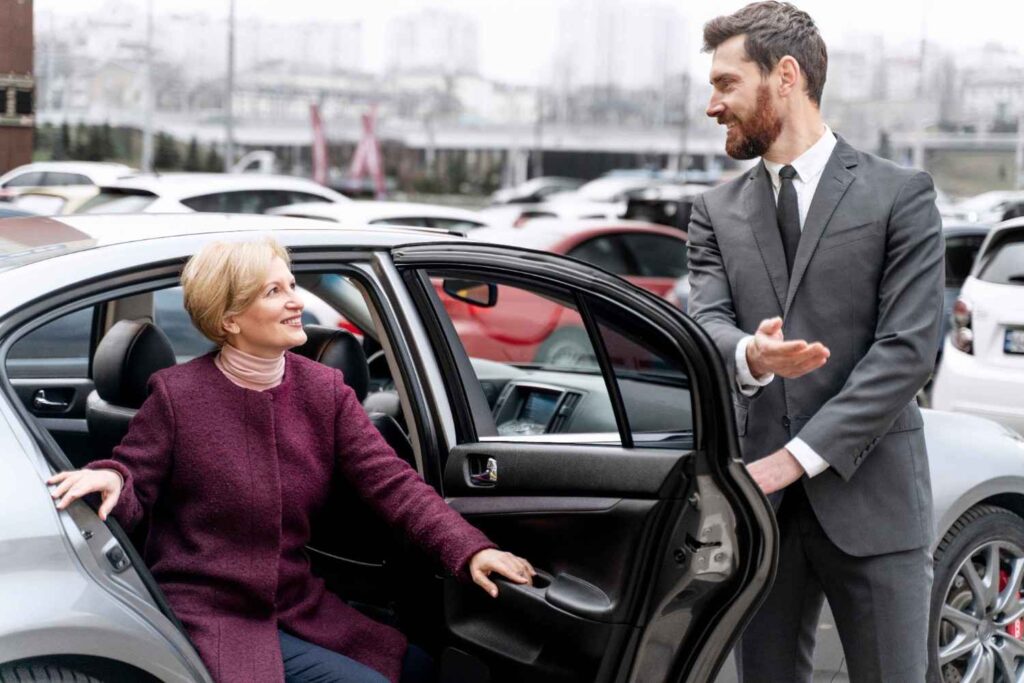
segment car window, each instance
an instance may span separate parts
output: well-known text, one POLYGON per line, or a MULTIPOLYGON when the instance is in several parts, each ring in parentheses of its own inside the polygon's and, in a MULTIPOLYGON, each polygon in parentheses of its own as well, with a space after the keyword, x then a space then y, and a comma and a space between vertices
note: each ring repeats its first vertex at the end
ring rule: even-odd
POLYGON ((635 275, 627 260, 627 256, 617 236, 604 236, 588 240, 570 250, 567 255, 620 276, 635 275))
POLYGON ((446 279, 450 289, 464 277, 458 273, 435 271, 428 274, 439 307, 438 314, 445 316, 453 331, 452 344, 459 344, 470 359, 474 375, 463 379, 477 385, 469 389, 485 396, 490 415, 478 417, 492 422, 499 438, 558 436, 558 441, 566 441, 566 435, 587 435, 588 441, 598 435, 602 443, 621 443, 606 382, 597 361, 597 354, 571 296, 556 290, 540 290, 487 278, 472 278, 497 287, 497 303, 491 307, 476 306, 458 299, 444 291, 446 279))
MULTIPOLYGON (((489 275, 439 270, 427 272, 453 343, 459 343, 471 360, 473 377, 462 371, 463 381, 473 383, 468 392, 484 395, 490 415, 474 415, 475 424, 492 419, 497 439, 528 437, 532 441, 578 442, 621 445, 625 428, 634 447, 688 447, 692 442, 693 419, 688 374, 681 353, 667 341, 667 337, 639 316, 588 295, 511 283, 489 275), (460 292, 482 294, 484 285, 496 286, 497 296, 494 307, 475 305, 452 295, 460 292), (621 425, 613 409, 612 390, 620 396, 625 414, 621 425), (577 305, 582 300, 594 325, 587 329, 577 305), (602 356, 609 362, 602 367, 602 356)), ((483 410, 482 402, 475 404, 477 413, 483 410)))
POLYGON ((971 235, 969 236, 954 236, 946 239, 945 260, 945 272, 946 288, 961 288, 970 272, 979 249, 984 239, 984 235, 971 235))
POLYGON ((183 304, 183 292, 181 287, 174 287, 154 292, 154 323, 163 331, 170 341, 179 364, 213 350, 216 346, 195 328, 183 304))
POLYGON ((148 192, 129 192, 104 190, 84 203, 74 212, 81 214, 118 214, 142 212, 157 199, 156 195, 148 192))
POLYGON ((476 222, 468 220, 449 218, 434 217, 425 219, 426 226, 436 228, 459 232, 463 233, 476 228, 484 227, 483 223, 476 222))
POLYGON ((288 198, 285 204, 304 203, 330 203, 329 199, 320 195, 304 192, 292 190, 289 190, 282 193, 288 198))
POLYGON ((89 307, 67 314, 40 327, 18 340, 7 355, 7 368, 10 375, 17 377, 52 377, 83 378, 88 377, 90 341, 92 332, 93 308, 89 307))
POLYGON ((219 212, 249 214, 260 214, 273 207, 286 205, 292 202, 289 192, 275 190, 247 190, 215 193, 182 199, 180 203, 197 212, 219 212))
POLYGON ((44 179, 44 172, 28 172, 16 176, 4 183, 4 187, 27 187, 42 186, 44 179))
POLYGON ((984 265, 980 269, 978 277, 983 281, 1000 284, 1024 285, 1024 232, 1019 232, 1005 237, 985 255, 984 265))
POLYGON ((425 227, 427 226, 425 218, 413 217, 395 217, 393 218, 385 218, 375 219, 369 222, 372 225, 395 225, 404 226, 425 227))
POLYGON ((88 185, 93 184, 89 178, 80 174, 60 172, 46 172, 44 175, 44 186, 88 185))
POLYGON ((621 236, 621 241, 630 252, 641 276, 676 279, 687 275, 687 251, 685 242, 664 235, 646 234, 629 234, 621 236))

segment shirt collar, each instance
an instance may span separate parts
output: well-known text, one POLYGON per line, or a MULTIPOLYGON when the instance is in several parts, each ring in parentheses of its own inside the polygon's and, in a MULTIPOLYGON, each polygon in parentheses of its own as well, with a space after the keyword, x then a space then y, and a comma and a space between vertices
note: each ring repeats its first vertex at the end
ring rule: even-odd
MULTIPOLYGON (((836 137, 827 124, 822 135, 814 144, 790 164, 797 172, 798 179, 804 183, 810 182, 821 174, 837 143, 836 137)), ((763 163, 768 171, 773 185, 776 189, 780 187, 779 171, 787 164, 768 161, 762 158, 763 163)))

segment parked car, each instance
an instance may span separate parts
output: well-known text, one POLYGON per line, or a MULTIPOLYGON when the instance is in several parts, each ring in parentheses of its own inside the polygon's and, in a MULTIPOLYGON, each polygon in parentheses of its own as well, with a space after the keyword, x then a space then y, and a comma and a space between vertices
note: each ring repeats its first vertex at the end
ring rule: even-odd
POLYGON ((99 187, 92 185, 77 185, 73 186, 32 188, 22 192, 10 200, 9 204, 13 207, 25 210, 37 215, 62 215, 74 213, 86 203, 99 193, 99 187))
POLYGON ((685 184, 687 185, 663 185, 633 191, 627 194, 626 208, 622 217, 628 219, 649 222, 678 228, 684 231, 688 229, 693 204, 698 196, 708 189, 705 185, 685 184))
POLYGON ((1024 191, 1006 191, 1001 190, 985 192, 962 200, 947 208, 945 215, 953 219, 968 222, 975 222, 992 224, 1003 220, 1004 214, 1018 202, 1024 201, 1024 191))
MULTIPOLYGON (((212 680, 130 540, 114 521, 101 522, 85 500, 58 514, 44 482, 52 472, 102 457, 90 440, 116 438, 138 406, 123 384, 143 385, 154 366, 104 337, 111 326, 152 316, 162 291, 175 288, 182 263, 208 239, 242 239, 271 232, 293 251, 293 269, 302 285, 368 331, 387 351, 368 359, 340 331, 309 328, 325 352, 315 356, 381 387, 363 405, 389 406, 387 438, 448 501, 501 545, 529 558, 540 571, 532 588, 503 583, 496 601, 445 576, 392 538, 355 499, 343 515, 325 513, 309 546, 310 561, 332 590, 396 624, 435 655, 449 680, 476 681, 710 681, 773 579, 777 537, 768 505, 739 462, 729 386, 722 360, 706 335, 684 314, 614 276, 565 257, 405 228, 345 229, 284 217, 195 215, 191 216, 72 216, 55 219, 13 219, 0 223, 0 368, 0 545, 0 675, 29 682, 87 674, 99 681, 159 680, 171 683, 212 680), (502 363, 472 357, 428 281, 466 302, 488 305, 513 286, 586 311, 590 344, 602 363, 567 367, 502 363), (100 349, 123 359, 120 378, 88 363, 100 349), (59 326, 78 331, 72 344, 46 345, 59 326)), ((934 496, 936 573, 931 608, 931 681, 960 680, 1011 680, 1000 667, 1022 667, 1021 658, 998 655, 1020 650, 1024 545, 1024 441, 1009 429, 975 416, 923 410, 934 496)), ((822 629, 815 668, 838 681, 844 667, 834 630, 822 629)))
POLYGON ((343 371, 358 393, 367 374, 384 389, 365 398, 394 409, 373 419, 393 447, 454 507, 504 547, 529 558, 539 573, 531 587, 501 581, 497 600, 451 577, 438 577, 434 565, 387 533, 358 499, 340 493, 318 521, 308 549, 313 569, 336 592, 381 619, 397 624, 441 663, 443 679, 465 681, 705 681, 712 677, 772 580, 777 549, 770 508, 740 463, 727 376, 713 344, 694 323, 645 291, 579 261, 421 230, 383 227, 354 231, 317 221, 281 217, 196 214, 172 216, 75 216, 5 221, 0 251, 0 397, 0 545, 0 676, 28 680, 88 674, 96 680, 208 681, 212 680, 133 544, 113 519, 103 523, 85 500, 57 512, 44 481, 53 473, 107 454, 99 445, 117 442, 143 398, 137 389, 160 364, 123 330, 144 330, 159 347, 161 317, 150 323, 160 291, 176 287, 183 262, 209 239, 246 239, 271 232, 292 251, 298 283, 362 326, 386 351, 369 359, 340 330, 308 329, 317 340, 302 351, 343 371), (486 304, 515 286, 587 311, 594 349, 618 349, 602 366, 555 367, 505 364, 471 357, 429 284, 432 278, 467 303, 482 295, 486 304), (49 329, 71 318, 81 320, 77 344, 41 354, 49 329), (98 354, 117 363, 89 363, 98 354))
MULTIPOLYGON (((523 247, 567 256, 606 270, 660 297, 668 295, 679 278, 687 273, 686 233, 661 226, 629 221, 566 221, 538 219, 521 228, 481 228, 468 235, 473 240, 523 247)), ((498 303, 490 307, 473 306, 438 291, 448 313, 456 324, 471 356, 507 362, 535 362, 554 365, 575 364, 586 358, 594 360, 581 317, 577 311, 525 290, 499 288, 498 303)))
POLYGON ((212 212, 253 214, 266 212, 269 208, 303 202, 350 202, 347 197, 310 180, 298 177, 255 173, 169 173, 165 174, 139 174, 116 182, 102 185, 98 194, 79 208, 78 213, 165 213, 212 212))
POLYGON ((439 205, 384 201, 354 201, 341 203, 299 203, 269 209, 266 214, 320 219, 344 224, 349 227, 386 224, 440 229, 462 233, 488 225, 485 219, 475 211, 439 205))
POLYGON ((556 218, 566 220, 604 219, 613 220, 621 217, 624 210, 623 205, 581 200, 563 199, 559 201, 551 201, 535 203, 518 203, 489 206, 479 211, 480 216, 489 224, 496 227, 506 226, 515 227, 522 227, 532 220, 546 218, 556 218))
POLYGON ((493 193, 491 197, 491 204, 532 203, 540 203, 550 196, 558 193, 574 191, 582 185, 584 181, 578 179, 553 176, 545 176, 531 179, 513 187, 501 189, 493 193))
POLYGON ((36 162, 20 166, 0 176, 0 198, 10 198, 29 188, 83 185, 99 185, 113 182, 138 171, 124 164, 105 162, 65 161, 67 162, 36 162))
POLYGON ((935 378, 931 403, 937 408, 983 415, 1024 433, 1024 219, 1014 219, 993 228, 984 242, 953 308, 951 330, 945 343, 942 361, 935 378))
POLYGON ((947 220, 942 223, 945 242, 945 283, 943 309, 943 319, 939 337, 937 358, 941 360, 942 350, 951 327, 953 307, 970 272, 983 242, 991 229, 991 224, 966 223, 952 222, 947 220))

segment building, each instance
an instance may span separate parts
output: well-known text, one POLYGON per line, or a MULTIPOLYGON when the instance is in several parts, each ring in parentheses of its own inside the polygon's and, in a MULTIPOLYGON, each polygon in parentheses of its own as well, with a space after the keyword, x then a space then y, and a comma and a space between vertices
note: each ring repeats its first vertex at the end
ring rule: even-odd
POLYGON ((0 173, 31 161, 33 144, 34 111, 33 42, 33 0, 4 0, 4 18, 0 23, 0 173))
POLYGON ((452 12, 433 9, 426 9, 392 19, 388 28, 388 44, 387 67, 389 72, 409 72, 432 71, 450 75, 459 74, 477 74, 479 69, 479 38, 477 23, 467 16, 452 12))

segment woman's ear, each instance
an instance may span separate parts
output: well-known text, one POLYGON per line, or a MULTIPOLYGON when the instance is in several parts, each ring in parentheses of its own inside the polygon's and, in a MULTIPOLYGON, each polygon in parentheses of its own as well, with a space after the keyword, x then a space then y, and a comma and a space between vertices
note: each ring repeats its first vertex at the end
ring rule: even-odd
POLYGON ((240 327, 235 320, 233 316, 228 316, 222 319, 222 328, 226 333, 231 334, 238 334, 240 331, 240 327))

